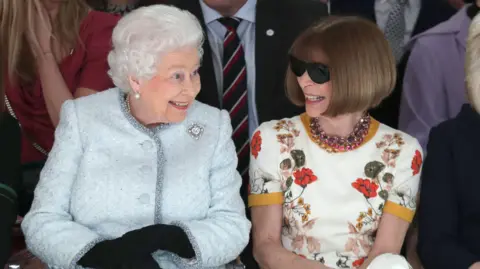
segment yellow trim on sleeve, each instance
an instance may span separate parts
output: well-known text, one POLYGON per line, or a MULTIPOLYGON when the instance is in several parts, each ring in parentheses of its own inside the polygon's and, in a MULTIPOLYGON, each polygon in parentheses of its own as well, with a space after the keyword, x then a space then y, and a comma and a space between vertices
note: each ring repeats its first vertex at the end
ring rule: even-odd
POLYGON ((276 193, 258 194, 253 194, 249 195, 248 200, 248 206, 250 207, 259 206, 270 205, 283 204, 284 200, 284 194, 281 192, 274 192, 276 193))
POLYGON ((384 213, 388 213, 396 216, 410 223, 411 223, 416 212, 412 210, 390 201, 387 201, 384 206, 383 211, 384 213))

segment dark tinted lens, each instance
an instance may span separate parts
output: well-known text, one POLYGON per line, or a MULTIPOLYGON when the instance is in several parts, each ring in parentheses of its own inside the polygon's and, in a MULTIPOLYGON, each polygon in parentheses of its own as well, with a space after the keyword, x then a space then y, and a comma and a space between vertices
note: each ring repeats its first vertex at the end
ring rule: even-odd
POLYGON ((306 68, 306 63, 300 60, 299 60, 292 56, 290 56, 290 67, 293 73, 298 77, 302 76, 305 72, 306 68))
POLYGON ((317 83, 318 84, 322 84, 328 82, 330 79, 329 71, 327 66, 321 64, 313 63, 307 67, 307 69, 308 73, 313 82, 317 83))

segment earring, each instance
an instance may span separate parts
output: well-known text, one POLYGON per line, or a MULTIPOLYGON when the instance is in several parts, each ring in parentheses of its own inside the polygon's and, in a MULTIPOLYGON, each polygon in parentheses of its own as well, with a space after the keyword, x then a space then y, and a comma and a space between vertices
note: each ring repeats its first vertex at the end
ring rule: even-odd
POLYGON ((140 93, 139 92, 135 92, 134 94, 134 98, 138 100, 139 98, 140 100, 140 93))

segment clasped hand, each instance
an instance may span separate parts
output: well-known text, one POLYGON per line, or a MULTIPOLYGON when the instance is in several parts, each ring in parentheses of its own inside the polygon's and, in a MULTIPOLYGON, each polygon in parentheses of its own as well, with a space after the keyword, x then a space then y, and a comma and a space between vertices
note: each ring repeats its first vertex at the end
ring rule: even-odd
POLYGON ((194 257, 195 255, 192 245, 183 229, 177 226, 161 224, 156 224, 136 230, 128 232, 119 238, 100 242, 96 245, 82 257, 78 263, 84 267, 99 268, 122 268, 126 269, 133 268, 158 269, 160 268, 152 256, 155 251, 160 250, 168 251, 174 253, 180 257, 189 259, 194 257))
POLYGON ((128 269, 132 268, 161 269, 151 254, 158 249, 151 246, 152 237, 149 241, 144 238, 148 236, 144 228, 137 230, 131 231, 116 239, 102 241, 98 243, 80 259, 79 264, 85 267, 104 269, 111 268, 117 268, 128 269))

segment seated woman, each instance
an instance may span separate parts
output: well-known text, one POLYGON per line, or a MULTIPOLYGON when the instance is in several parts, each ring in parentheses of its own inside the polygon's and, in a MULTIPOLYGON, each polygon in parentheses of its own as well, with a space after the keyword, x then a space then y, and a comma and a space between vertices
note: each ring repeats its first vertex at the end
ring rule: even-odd
POLYGON ((423 170, 420 200, 420 209, 418 217, 419 231, 418 252, 425 269, 480 269, 480 197, 477 190, 480 185, 477 166, 479 162, 478 152, 480 148, 478 141, 480 133, 480 16, 476 15, 471 24, 467 42, 466 59, 466 76, 469 104, 464 105, 458 115, 454 118, 442 123, 431 130, 427 147, 428 153, 423 170))
POLYGON ((199 67, 201 62, 203 35, 201 26, 195 17, 189 13, 170 6, 156 5, 136 10, 126 15, 113 31, 113 48, 108 57, 111 78, 117 87, 95 95, 66 102, 63 106, 53 149, 42 172, 31 211, 27 214, 22 224, 28 248, 51 267, 72 268, 77 265, 95 268, 159 268, 169 269, 186 268, 220 268, 237 257, 249 241, 250 224, 245 215, 245 208, 239 193, 241 179, 236 169, 237 160, 234 145, 231 139, 232 130, 228 113, 195 101, 200 89, 199 67))
POLYGON ((330 17, 307 30, 297 38, 291 49, 290 63, 286 79, 287 94, 293 103, 306 106, 306 113, 292 118, 268 122, 261 125, 253 135, 251 152, 249 205, 252 211, 254 254, 261 267, 278 269, 289 268, 373 268, 408 268, 408 263, 399 255, 407 229, 413 218, 416 207, 415 201, 422 161, 422 150, 415 138, 380 123, 365 112, 380 103, 391 91, 394 86, 396 77, 395 59, 382 33, 374 23, 355 17, 330 17))
MULTIPOLYGON (((38 174, 44 163, 53 144, 55 127, 58 123, 61 105, 67 100, 95 93, 113 87, 112 82, 108 75, 107 55, 111 48, 111 33, 120 17, 110 14, 91 10, 83 0, 60 1, 56 0, 2 0, 0 7, 0 28, 2 49, 8 57, 1 58, 7 70, 0 73, 0 87, 4 88, 5 96, 1 96, 1 113, 5 111, 18 121, 17 124, 21 125, 21 133, 22 145, 10 150, 21 152, 22 177, 15 179, 18 183, 23 182, 21 200, 21 214, 25 214, 30 206, 35 186, 38 181, 38 174)), ((17 137, 6 137, 7 140, 16 141, 17 137)), ((11 154, 2 150, 0 154, 11 154)))

